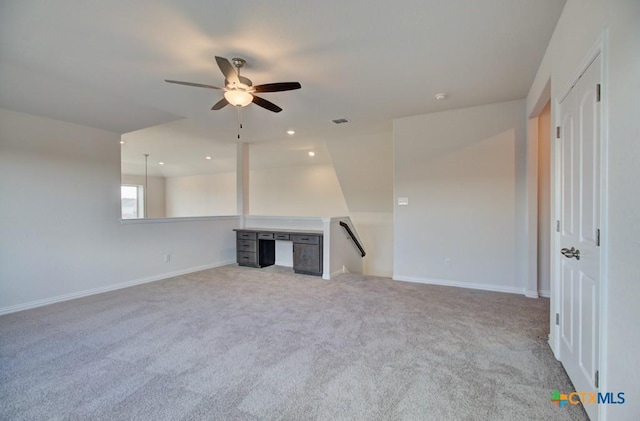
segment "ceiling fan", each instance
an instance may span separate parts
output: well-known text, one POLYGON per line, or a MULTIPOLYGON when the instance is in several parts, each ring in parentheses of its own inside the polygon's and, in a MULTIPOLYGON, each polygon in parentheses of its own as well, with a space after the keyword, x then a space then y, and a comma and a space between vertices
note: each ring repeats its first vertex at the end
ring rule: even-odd
POLYGON ((243 107, 253 103, 261 107, 276 113, 282 111, 282 108, 273 103, 258 96, 254 93, 263 93, 276 92, 300 89, 302 85, 298 82, 287 82, 271 83, 253 86, 252 81, 245 77, 240 75, 240 70, 247 62, 241 58, 232 58, 233 65, 225 58, 217 56, 215 58, 218 65, 225 78, 225 84, 224 88, 204 84, 171 80, 165 80, 165 82, 189 86, 220 90, 224 91, 224 97, 219 101, 213 105, 212 110, 220 110, 229 104, 239 107, 243 107))

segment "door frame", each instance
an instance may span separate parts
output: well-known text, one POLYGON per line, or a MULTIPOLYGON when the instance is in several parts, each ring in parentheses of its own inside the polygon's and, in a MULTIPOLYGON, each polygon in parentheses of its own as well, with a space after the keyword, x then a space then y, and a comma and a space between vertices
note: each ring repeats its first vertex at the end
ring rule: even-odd
MULTIPOLYGON (((528 117, 527 125, 526 166, 526 236, 525 240, 526 258, 526 265, 524 269, 526 274, 525 296, 531 298, 540 298, 538 267, 538 183, 539 179, 538 168, 539 117, 546 104, 551 102, 551 81, 548 79, 528 117)), ((553 190, 549 194, 553 197, 553 190)), ((550 117, 553 117, 553 109, 550 117)), ((548 127, 549 133, 552 127, 548 127)), ((551 283, 549 293, 552 289, 551 283)), ((550 217, 554 216, 551 212, 550 217)))
MULTIPOLYGON (((584 57, 577 69, 563 88, 559 90, 552 103, 553 128, 557 127, 560 120, 559 105, 565 98, 581 76, 600 54, 601 61, 600 136, 600 228, 601 232, 600 243, 600 284, 598 302, 598 352, 599 390, 607 390, 606 349, 607 310, 606 306, 608 290, 608 261, 607 257, 608 247, 608 228, 607 224, 608 218, 607 183, 608 175, 607 159, 608 141, 608 79, 607 34, 605 30, 595 44, 584 57)), ((559 255, 560 233, 554 230, 551 239, 551 320, 552 318, 550 345, 556 359, 561 360, 559 341, 560 329, 555 323, 555 315, 559 310, 560 290, 560 259, 559 255)), ((552 175, 551 196, 552 221, 560 220, 560 168, 559 157, 560 147, 559 143, 554 141, 555 135, 553 137, 551 168, 552 175)), ((603 405, 598 405, 599 419, 603 419, 603 405)))

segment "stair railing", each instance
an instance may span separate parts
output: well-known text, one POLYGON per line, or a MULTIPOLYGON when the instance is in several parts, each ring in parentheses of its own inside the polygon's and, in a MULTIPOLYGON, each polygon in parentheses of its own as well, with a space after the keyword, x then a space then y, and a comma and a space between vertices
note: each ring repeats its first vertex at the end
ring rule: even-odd
POLYGON ((360 252, 360 253, 363 258, 366 254, 366 253, 363 247, 351 229, 348 224, 343 221, 340 221, 339 224, 345 229, 349 236, 349 237, 354 243, 360 252))

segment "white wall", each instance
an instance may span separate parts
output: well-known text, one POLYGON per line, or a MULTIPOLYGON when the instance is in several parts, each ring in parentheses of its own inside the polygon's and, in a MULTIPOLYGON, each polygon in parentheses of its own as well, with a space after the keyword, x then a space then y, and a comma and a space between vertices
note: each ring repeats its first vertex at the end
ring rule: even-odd
POLYGON ((300 216, 320 216, 324 217, 346 215, 348 211, 339 183, 332 165, 326 164, 301 166, 255 169, 250 170, 250 214, 255 215, 300 216))
MULTIPOLYGON (((164 177, 154 176, 147 176, 146 210, 147 210, 146 218, 162 218, 166 217, 165 204, 165 193, 166 185, 164 177)), ((121 184, 138 185, 145 185, 145 175, 138 175, 122 174, 121 179, 121 184)))
MULTIPOLYGON (((147 218, 197 217, 202 216, 236 215, 236 172, 224 172, 210 174, 166 177, 148 176, 147 207, 147 218)), ((122 184, 145 185, 145 177, 142 175, 122 174, 122 184)))
POLYGON ((367 254, 364 258, 364 274, 391 277, 393 271, 393 134, 390 130, 366 135, 334 138, 327 140, 327 146, 353 223, 362 241, 367 254))
MULTIPOLYGON (((602 108, 606 124, 604 167, 606 208, 603 215, 601 241, 604 251, 602 289, 601 341, 603 345, 600 370, 600 391, 624 391, 627 399, 624 405, 600 405, 600 420, 636 420, 640 411, 640 330, 637 326, 640 315, 638 300, 640 296, 640 193, 640 120, 637 113, 640 108, 640 3, 636 0, 568 0, 527 98, 527 112, 533 109, 547 81, 551 79, 551 96, 553 101, 574 77, 583 60, 602 35, 606 31, 604 87, 602 108)), ((551 346, 556 344, 552 337, 551 346)))
POLYGON ((392 277, 393 271, 393 212, 350 212, 349 215, 367 255, 363 258, 363 274, 374 276, 392 277))
POLYGON ((115 288, 235 261, 235 237, 232 229, 239 224, 239 217, 209 218, 190 220, 165 220, 161 222, 138 221, 121 224, 120 219, 120 135, 113 133, 68 123, 0 109, 0 244, 0 314, 90 293, 115 288), (165 254, 170 254, 170 261, 165 263, 165 254))
POLYGON ((351 212, 380 212, 393 213, 393 134, 390 127, 390 131, 357 136, 331 138, 326 141, 337 176, 348 207, 351 212))
POLYGON ((291 139, 251 145, 250 174, 250 211, 251 215, 326 216, 349 215, 356 230, 362 241, 367 253, 363 261, 366 275, 391 276, 393 257, 393 208, 392 204, 393 170, 393 149, 392 134, 390 130, 356 136, 335 136, 330 139, 291 139), (311 161, 306 153, 312 149, 317 155, 311 161))
POLYGON ((166 178, 166 217, 185 217, 219 215, 233 215, 237 213, 236 198, 236 172, 231 172, 187 176, 171 177, 166 178))
POLYGON ((524 293, 523 229, 524 225, 524 140, 525 103, 521 100, 398 119, 394 123, 394 156, 395 198, 408 197, 408 206, 395 205, 394 224, 394 279, 444 284, 519 293, 524 293))
MULTIPOLYGON (((353 227, 353 223, 349 217, 336 217, 334 218, 326 218, 324 222, 324 268, 323 279, 330 279, 342 273, 355 273, 359 274, 363 273, 363 260, 360 252, 347 232, 339 223, 344 222, 350 227, 353 227)), ((361 243, 361 239, 355 231, 355 236, 361 243)))

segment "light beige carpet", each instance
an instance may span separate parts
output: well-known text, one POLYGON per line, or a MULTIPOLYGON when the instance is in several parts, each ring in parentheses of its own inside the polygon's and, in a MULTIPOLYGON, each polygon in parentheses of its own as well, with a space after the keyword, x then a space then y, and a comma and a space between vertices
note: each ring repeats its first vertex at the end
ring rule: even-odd
POLYGON ((17 420, 381 420, 554 420, 587 419, 581 408, 571 405, 560 408, 550 402, 553 390, 572 391, 572 385, 543 338, 548 334, 548 300, 505 294, 398 282, 385 278, 344 275, 330 281, 278 269, 258 270, 232 265, 0 317, 0 420, 17 420))

